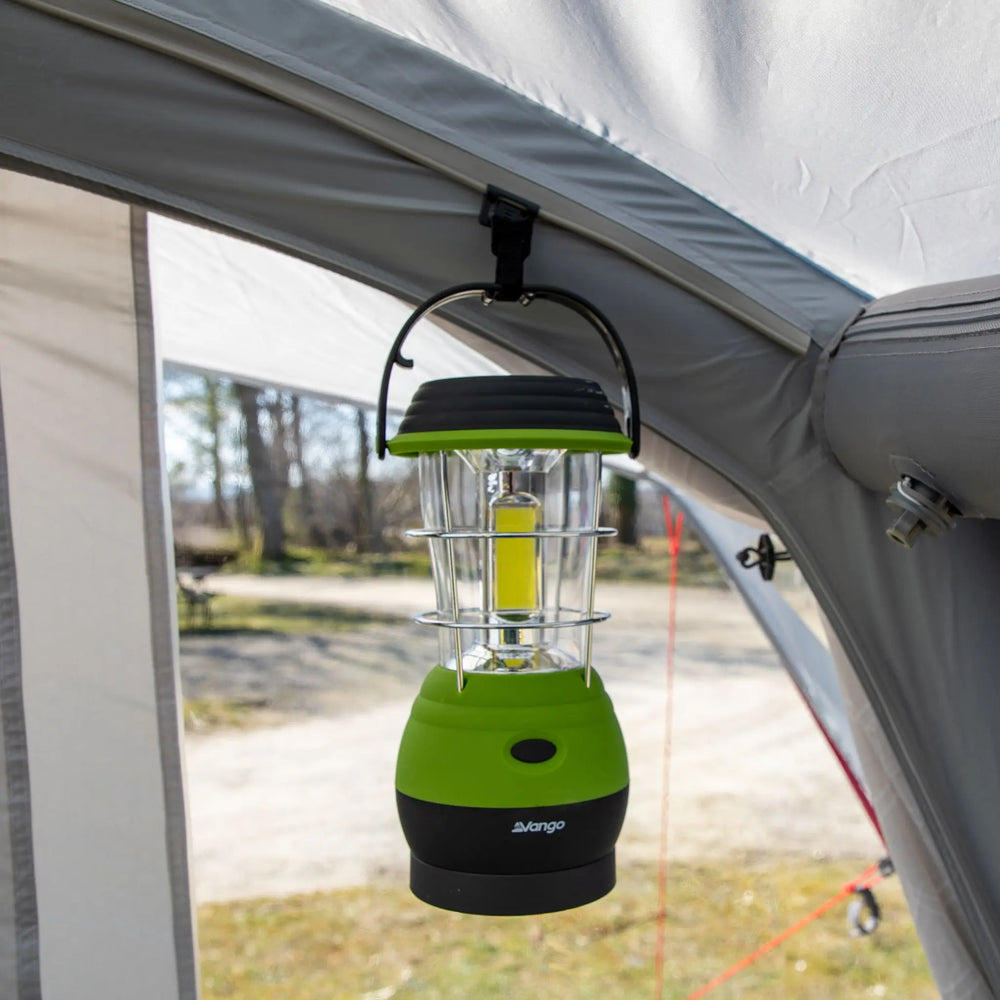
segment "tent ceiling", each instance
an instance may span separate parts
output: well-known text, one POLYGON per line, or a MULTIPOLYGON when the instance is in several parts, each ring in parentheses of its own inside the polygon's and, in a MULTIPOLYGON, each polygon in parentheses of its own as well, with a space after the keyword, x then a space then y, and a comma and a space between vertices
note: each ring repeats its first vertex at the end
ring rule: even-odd
POLYGON ((912 286, 997 272, 1000 182, 996 173, 998 63, 993 55, 1000 8, 986 0, 953 5, 930 2, 880 4, 775 0, 769 3, 637 0, 556 4, 519 0, 486 4, 476 0, 409 0, 325 0, 332 5, 432 49, 496 81, 614 143, 868 293, 879 295, 912 286))
MULTIPOLYGON (((232 157, 236 143, 266 144, 283 160, 280 188, 302 205, 302 174, 316 174, 318 150, 329 143, 332 122, 359 147, 363 138, 401 157, 389 172, 413 186, 422 166, 440 189, 445 178, 451 185, 441 209, 449 213, 492 183, 541 204, 543 219, 624 257, 785 346, 803 352, 811 340, 824 345, 859 308, 859 295, 624 149, 521 95, 430 50, 312 0, 273 0, 267 5, 219 4, 207 7, 199 0, 73 0, 19 0, 28 8, 37 8, 103 33, 103 37, 55 25, 51 20, 7 11, 11 56, 0 73, 15 80, 29 99, 0 112, 6 142, 0 148, 18 161, 77 176, 158 205, 166 205, 226 223, 217 190, 204 202, 219 167, 178 182, 175 164, 164 164, 155 151, 171 131, 169 156, 232 157), (103 97, 97 119, 65 118, 62 82, 79 78, 78 89, 103 97), (190 148, 192 119, 163 106, 184 90, 213 129, 190 148), (256 130, 234 113, 233 100, 256 105, 256 130), (53 43, 39 40, 62 34, 58 71, 47 65, 53 43), (309 128, 308 149, 287 130, 293 119, 309 128), (134 85, 121 87, 121 56, 138 72, 134 85), (52 150, 47 131, 54 116, 62 131, 59 150, 52 150), (239 83, 219 106, 205 87, 221 95, 223 79, 239 83), (114 65, 120 78, 109 88, 104 67, 114 65)), ((266 199, 256 198, 255 210, 273 215, 277 192, 270 182, 266 199)), ((301 252, 281 234, 258 229, 255 235, 301 252)), ((324 189, 313 176, 305 189, 311 198, 324 189)), ((247 192, 229 190, 220 199, 231 203, 247 192)), ((248 190, 264 176, 241 177, 248 190)), ((313 239, 328 242, 321 226, 313 239)), ((386 215, 366 225, 385 226, 386 215)), ((385 288, 385 272, 372 282, 385 288)))

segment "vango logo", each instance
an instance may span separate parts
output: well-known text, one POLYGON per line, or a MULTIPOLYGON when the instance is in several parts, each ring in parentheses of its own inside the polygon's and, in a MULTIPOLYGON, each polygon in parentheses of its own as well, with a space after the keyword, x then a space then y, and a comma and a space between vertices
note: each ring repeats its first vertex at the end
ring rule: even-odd
POLYGON ((566 824, 562 819, 557 821, 539 822, 530 822, 516 821, 513 828, 510 832, 515 834, 528 833, 536 833, 543 832, 547 834, 551 834, 564 828, 566 824))

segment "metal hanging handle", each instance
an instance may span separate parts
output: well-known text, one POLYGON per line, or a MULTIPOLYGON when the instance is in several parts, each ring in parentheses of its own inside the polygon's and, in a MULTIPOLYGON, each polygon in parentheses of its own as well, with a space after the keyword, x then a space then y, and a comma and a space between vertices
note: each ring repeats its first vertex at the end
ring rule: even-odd
MULTIPOLYGON (((613 358, 622 381, 622 403, 625 420, 625 434, 631 441, 630 457, 637 458, 640 447, 640 419, 638 390, 632 363, 619 334, 608 318, 586 299, 568 290, 550 286, 525 286, 517 300, 525 308, 536 300, 549 301, 568 308, 582 317, 598 332, 613 358)), ((384 367, 380 388, 377 417, 377 454, 380 459, 385 458, 387 410, 390 378, 394 367, 413 368, 413 360, 402 356, 402 345, 416 324, 422 319, 439 309, 463 299, 478 297, 485 307, 497 300, 501 290, 499 285, 464 284, 449 287, 422 302, 404 323, 393 344, 384 367)))

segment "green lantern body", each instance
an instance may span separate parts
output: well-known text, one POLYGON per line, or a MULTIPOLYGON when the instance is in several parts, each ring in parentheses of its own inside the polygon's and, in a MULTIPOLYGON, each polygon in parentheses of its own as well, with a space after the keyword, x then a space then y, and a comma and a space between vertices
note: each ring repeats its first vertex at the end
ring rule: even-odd
POLYGON ((540 913, 582 905, 608 893, 615 882, 614 846, 624 818, 628 791, 628 770, 623 738, 610 700, 595 673, 588 688, 582 669, 525 674, 516 678, 471 672, 458 692, 453 672, 437 666, 429 674, 414 705, 401 742, 396 773, 397 802, 404 833, 412 851, 411 886, 417 897, 435 905, 464 912, 499 914, 540 913))
POLYGON ((419 457, 424 529, 413 533, 429 539, 438 607, 416 619, 441 628, 441 662, 430 671, 415 703, 400 746, 396 776, 398 811, 411 852, 411 889, 425 902, 463 912, 508 915, 548 912, 584 904, 608 893, 615 881, 614 846, 624 818, 628 789, 628 769, 622 734, 602 682, 590 668, 590 626, 608 615, 593 610, 593 588, 598 528, 601 453, 629 450, 604 394, 596 384, 575 379, 509 376, 446 380, 421 386, 389 451, 419 457))

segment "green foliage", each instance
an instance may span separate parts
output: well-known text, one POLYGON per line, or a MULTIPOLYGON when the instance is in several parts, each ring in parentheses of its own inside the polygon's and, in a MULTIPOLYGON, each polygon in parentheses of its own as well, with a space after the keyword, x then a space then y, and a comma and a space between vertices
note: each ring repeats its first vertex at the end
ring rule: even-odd
MULTIPOLYGON (((605 581, 663 584, 669 583, 670 560, 666 537, 645 537, 637 547, 622 546, 614 543, 601 543, 598 548, 597 579, 605 581)), ((680 553, 678 567, 678 581, 681 586, 725 586, 725 579, 715 559, 692 533, 686 534, 680 553)))
MULTIPOLYGON (((651 865, 633 865, 619 871, 619 885, 607 898, 577 910, 537 917, 491 918, 454 914, 427 906, 414 899, 400 882, 280 899, 255 900, 200 907, 199 922, 205 1000, 332 1000, 418 997, 422 1000, 506 1000, 511 997, 558 997, 567 1000, 606 1000, 607 996, 645 998, 653 995, 657 925, 657 873, 651 865)), ((863 863, 796 860, 779 862, 672 863, 666 912, 664 998, 680 1000, 835 893, 842 883, 864 867, 863 863)), ((896 879, 877 889, 884 920, 875 936, 849 938, 841 904, 712 994, 720 1000, 784 997, 811 1000, 864 996, 929 1000, 937 995, 896 879)))
MULTIPOLYGON (((380 576, 429 577, 430 561, 426 547, 420 546, 384 554, 290 546, 283 561, 262 561, 259 552, 243 551, 223 568, 222 572, 272 575, 309 575, 354 578, 380 576)), ((603 540, 598 546, 597 578, 606 581, 664 584, 669 582, 670 562, 665 538, 646 537, 638 547, 627 547, 603 540)), ((682 586, 725 586, 725 580, 712 555, 689 533, 682 548, 679 565, 679 581, 682 586)))

